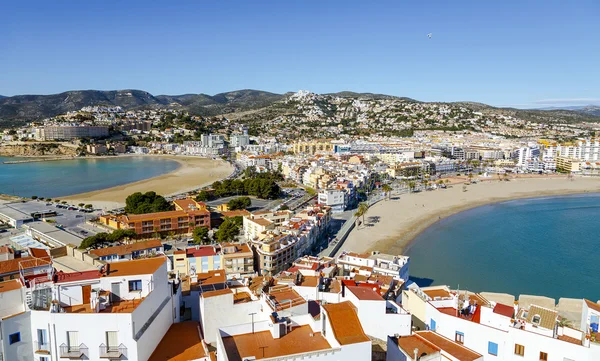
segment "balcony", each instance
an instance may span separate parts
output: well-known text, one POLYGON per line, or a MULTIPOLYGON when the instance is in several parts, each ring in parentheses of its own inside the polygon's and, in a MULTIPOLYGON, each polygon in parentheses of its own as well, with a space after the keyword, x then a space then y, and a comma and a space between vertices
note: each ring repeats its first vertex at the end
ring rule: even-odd
POLYGON ((64 343, 59 346, 60 352, 60 358, 78 359, 82 359, 85 357, 87 360, 89 354, 87 346, 85 344, 81 344, 78 346, 65 345, 64 343))
POLYGON ((118 345, 120 346, 106 346, 105 344, 101 344, 99 347, 99 352, 100 358, 117 359, 121 358, 122 357, 127 358, 127 347, 123 344, 118 345))
POLYGON ((50 352, 50 347, 49 343, 45 342, 46 343, 41 343, 36 341, 35 343, 34 341, 34 349, 36 353, 47 354, 51 353, 50 352))

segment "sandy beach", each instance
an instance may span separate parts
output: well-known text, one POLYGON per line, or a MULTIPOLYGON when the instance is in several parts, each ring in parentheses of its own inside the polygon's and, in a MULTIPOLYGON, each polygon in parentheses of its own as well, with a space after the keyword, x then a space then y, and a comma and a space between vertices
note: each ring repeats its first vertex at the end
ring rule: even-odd
POLYGON ((139 192, 155 191, 159 194, 166 196, 187 192, 210 184, 217 180, 223 179, 231 174, 234 170, 231 165, 223 161, 198 157, 182 156, 156 155, 156 157, 162 157, 180 163, 180 167, 174 171, 160 176, 106 189, 67 196, 60 198, 73 204, 85 203, 89 203, 93 204, 95 208, 99 208, 107 210, 125 206, 125 198, 132 193, 139 192))
POLYGON ((410 241, 425 229, 441 219, 465 210, 492 203, 514 199, 560 195, 600 192, 600 177, 590 178, 577 177, 572 180, 564 176, 529 177, 513 178, 509 181, 501 181, 495 178, 468 185, 465 192, 459 179, 454 180, 454 185, 447 189, 441 189, 410 194, 392 195, 390 200, 384 200, 371 207, 365 217, 366 226, 362 225, 352 230, 338 254, 343 250, 358 252, 367 252, 376 250, 390 254, 401 254, 410 241))

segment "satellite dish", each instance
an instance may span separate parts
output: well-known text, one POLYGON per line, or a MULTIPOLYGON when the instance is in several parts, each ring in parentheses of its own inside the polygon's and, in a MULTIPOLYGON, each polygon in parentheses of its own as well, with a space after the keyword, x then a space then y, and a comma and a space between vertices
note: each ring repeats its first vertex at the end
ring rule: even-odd
POLYGON ((430 33, 428 34, 427 35, 430 40, 432 37, 432 33, 430 33))

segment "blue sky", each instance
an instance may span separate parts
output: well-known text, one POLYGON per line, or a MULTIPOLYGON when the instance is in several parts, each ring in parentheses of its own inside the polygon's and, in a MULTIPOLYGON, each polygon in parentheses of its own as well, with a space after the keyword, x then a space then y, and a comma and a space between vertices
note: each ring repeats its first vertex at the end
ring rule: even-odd
POLYGON ((385 1, 184 1, 24 1, 8 0, 0 2, 0 95, 47 94, 78 89, 143 89, 155 94, 215 93, 248 88, 280 93, 305 89, 320 93, 348 90, 405 96, 425 101, 476 101, 500 106, 540 107, 600 103, 600 0, 409 1, 405 0, 385 1))

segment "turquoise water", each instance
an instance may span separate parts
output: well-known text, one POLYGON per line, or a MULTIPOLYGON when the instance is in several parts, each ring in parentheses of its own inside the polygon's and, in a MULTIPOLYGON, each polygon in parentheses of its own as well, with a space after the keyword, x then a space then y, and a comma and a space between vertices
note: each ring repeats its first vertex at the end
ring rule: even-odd
POLYGON ((20 160, 17 158, 10 158, 0 157, 0 193, 29 197, 34 195, 50 198, 59 197, 97 190, 125 184, 165 174, 178 168, 179 163, 163 158, 139 156, 141 157, 132 157, 81 159, 13 164, 2 164, 6 161, 20 160))
POLYGON ((510 201, 480 207, 452 216, 437 223, 423 232, 407 247, 405 254, 411 256, 411 275, 419 285, 446 284, 452 287, 476 291, 503 292, 515 295, 524 294, 542 295, 554 298, 558 301, 560 297, 600 299, 600 232, 597 227, 600 216, 600 193, 577 196, 550 197, 510 201))

